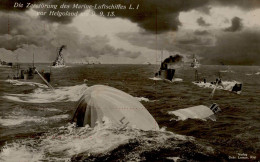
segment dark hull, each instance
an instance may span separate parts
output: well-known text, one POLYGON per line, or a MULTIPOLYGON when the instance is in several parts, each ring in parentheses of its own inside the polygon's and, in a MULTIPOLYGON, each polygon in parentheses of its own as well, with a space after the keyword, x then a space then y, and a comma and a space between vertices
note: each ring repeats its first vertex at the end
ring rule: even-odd
POLYGON ((228 82, 224 83, 218 83, 216 86, 216 82, 202 82, 196 81, 198 82, 192 82, 195 84, 199 86, 200 87, 207 88, 211 88, 215 89, 214 88, 223 90, 233 92, 237 94, 240 94, 242 91, 242 83, 236 82, 238 83, 226 83, 228 82))
POLYGON ((165 69, 167 70, 162 70, 158 71, 155 75, 157 77, 161 77, 159 78, 166 79, 172 81, 173 78, 175 73, 175 69, 165 69))
POLYGON ((242 91, 242 83, 237 83, 233 86, 232 91, 232 92, 236 92, 237 93, 241 91, 242 91))
MULTIPOLYGON (((29 68, 29 69, 25 71, 26 70, 20 70, 19 74, 18 76, 14 76, 13 79, 23 81, 34 82, 44 84, 46 84, 36 71, 36 69, 34 68, 29 68)), ((40 75, 48 82, 52 81, 51 80, 51 73, 47 72, 40 72, 40 75)))

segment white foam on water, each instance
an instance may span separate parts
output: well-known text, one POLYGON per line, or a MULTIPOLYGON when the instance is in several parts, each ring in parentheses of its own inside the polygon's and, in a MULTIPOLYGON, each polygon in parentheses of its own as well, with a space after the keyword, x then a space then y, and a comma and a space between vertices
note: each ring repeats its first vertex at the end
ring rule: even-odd
POLYGON ((69 118, 69 116, 68 114, 56 115, 50 117, 46 117, 32 116, 25 115, 19 114, 21 115, 9 115, 4 117, 0 117, 0 124, 3 126, 14 126, 23 124, 29 122, 39 123, 43 123, 47 124, 49 122, 58 121, 60 120, 69 118))
MULTIPOLYGON (((40 116, 30 115, 29 111, 27 109, 19 108, 21 107, 16 107, 13 111, 9 112, 3 116, 0 116, 0 125, 7 126, 11 126, 20 125, 25 123, 28 124, 28 122, 41 123, 47 123, 51 121, 55 121, 68 118, 70 116, 67 114, 55 115, 47 117, 43 116, 40 116)), ((37 108, 37 110, 41 111, 56 112, 62 112, 61 110, 53 108, 37 108)), ((40 114, 42 114, 41 112, 40 114)))
POLYGON ((41 120, 41 119, 37 117, 25 116, 7 116, 3 118, 1 116, 0 119, 0 124, 4 126, 10 126, 19 125, 25 122, 40 122, 41 120))
POLYGON ((63 114, 59 115, 55 115, 50 117, 44 117, 43 120, 48 121, 58 121, 64 119, 68 119, 69 117, 69 115, 67 114, 63 114))
POLYGON ((175 162, 178 162, 176 161, 182 158, 179 157, 168 157, 165 159, 172 160, 175 162))
POLYGON ((260 75, 260 72, 255 72, 257 73, 246 73, 245 75, 251 76, 252 75, 260 75))
POLYGON ((1 65, 0 63, 0 67, 5 68, 12 68, 12 66, 5 65, 1 65))
POLYGON ((63 111, 55 108, 37 108, 37 110, 46 111, 57 112, 61 112, 63 111))
POLYGON ((170 138, 173 138, 179 141, 188 140, 193 140, 192 138, 185 136, 175 134, 171 132, 157 131, 150 132, 152 131, 141 131, 137 129, 127 128, 119 129, 113 125, 113 123, 108 121, 104 119, 104 123, 99 123, 95 128, 91 128, 87 125, 86 127, 76 128, 74 124, 70 124, 63 126, 43 135, 38 139, 29 138, 24 140, 20 142, 15 142, 10 144, 6 144, 3 149, 0 153, 1 160, 5 161, 11 159, 14 161, 20 161, 20 159, 26 161, 31 161, 32 158, 38 161, 47 160, 54 160, 69 161, 72 157, 81 153, 84 153, 85 156, 104 154, 113 150, 117 148, 121 145, 128 144, 130 140, 142 139, 147 146, 143 146, 149 148, 149 143, 152 141, 156 143, 158 148, 170 138))
POLYGON ((144 101, 144 102, 148 102, 151 101, 147 98, 143 97, 135 97, 139 102, 144 101))
POLYGON ((63 87, 57 88, 53 91, 49 89, 44 89, 38 88, 33 91, 33 93, 25 94, 6 94, 6 95, 2 97, 17 102, 36 103, 46 103, 59 102, 76 101, 80 98, 82 94, 87 88, 88 87, 84 84, 80 85, 66 87, 63 87))
POLYGON ((230 70, 222 70, 219 72, 226 73, 234 73, 234 71, 230 70))
POLYGON ((56 66, 50 66, 53 68, 67 68, 72 66, 61 65, 58 65, 56 66))
POLYGON ((149 79, 157 81, 162 80, 163 80, 163 79, 156 77, 152 77, 154 78, 149 78, 149 79))
POLYGON ((178 78, 173 78, 172 82, 182 82, 183 80, 184 79, 178 78))
POLYGON ((25 81, 21 81, 17 80, 8 79, 4 81, 7 82, 16 86, 21 86, 25 85, 32 86, 37 86, 43 88, 48 88, 48 86, 47 85, 34 82, 25 81))
POLYGON ((152 77, 154 78, 149 78, 149 79, 157 81, 162 81, 163 80, 171 82, 181 82, 184 80, 180 78, 173 78, 172 81, 165 79, 164 79, 157 77, 152 77))
POLYGON ((164 126, 160 128, 160 131, 165 132, 167 128, 167 127, 164 126))
POLYGON ((35 150, 25 145, 22 145, 18 143, 11 143, 13 144, 8 144, 3 147, 0 153, 0 161, 11 162, 17 162, 15 161, 23 162, 27 162, 29 161, 34 162, 41 161, 39 160, 43 159, 43 155, 35 150))
POLYGON ((140 102, 142 101, 147 102, 154 102, 158 100, 149 100, 148 98, 142 97, 134 97, 140 102))
MULTIPOLYGON (((201 82, 191 82, 194 84, 200 87, 205 88, 209 88, 214 89, 216 87, 216 89, 220 89, 230 91, 232 91, 232 89, 235 85, 236 84, 240 82, 234 81, 222 81, 222 85, 223 85, 222 87, 220 83, 217 87, 216 86, 215 84, 212 84, 208 82, 207 83, 201 82)), ((239 95, 239 92, 238 93, 239 95)))

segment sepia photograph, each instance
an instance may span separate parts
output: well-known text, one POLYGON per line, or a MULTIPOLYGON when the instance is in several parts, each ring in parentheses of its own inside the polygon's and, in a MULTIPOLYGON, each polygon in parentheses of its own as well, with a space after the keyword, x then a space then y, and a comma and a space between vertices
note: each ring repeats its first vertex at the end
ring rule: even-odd
POLYGON ((219 162, 236 161, 260 162, 260 0, 0 0, 0 162, 35 162, 44 161, 75 162, 79 161, 90 162, 123 162, 127 161, 168 162, 219 162))

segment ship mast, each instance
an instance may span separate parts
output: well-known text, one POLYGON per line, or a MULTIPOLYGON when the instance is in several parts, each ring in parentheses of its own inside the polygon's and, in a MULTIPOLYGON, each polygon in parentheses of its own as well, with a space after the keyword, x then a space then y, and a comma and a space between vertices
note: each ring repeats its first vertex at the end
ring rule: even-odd
POLYGON ((161 52, 161 62, 162 64, 163 54, 163 49, 161 52))
POLYGON ((33 54, 33 69, 35 67, 34 64, 34 51, 33 54))
POLYGON ((157 58, 158 47, 157 42, 157 29, 158 31, 157 27, 158 29, 157 24, 157 6, 156 9, 156 16, 155 14, 156 18, 156 22, 155 23, 156 27, 155 25, 156 29, 156 65, 158 61, 157 58))
POLYGON ((10 27, 9 14, 8 15, 8 36, 10 36, 10 27))

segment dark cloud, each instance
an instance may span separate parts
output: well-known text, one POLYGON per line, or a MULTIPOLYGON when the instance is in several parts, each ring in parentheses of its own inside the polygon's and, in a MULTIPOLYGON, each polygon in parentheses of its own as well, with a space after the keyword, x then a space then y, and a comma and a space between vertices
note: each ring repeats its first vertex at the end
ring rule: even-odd
MULTIPOLYGON (((155 33, 156 32, 161 33, 167 31, 176 31, 181 24, 178 17, 180 12, 189 10, 196 9, 207 14, 211 11, 209 6, 215 5, 228 6, 236 6, 245 9, 249 9, 256 8, 260 7, 260 3, 259 0, 169 0, 135 0, 131 1, 125 0, 119 0, 115 1, 111 0, 55 0, 26 0, 22 3, 26 4, 26 2, 33 3, 57 4, 59 5, 64 3, 72 5, 73 4, 77 4, 96 5, 105 4, 109 5, 114 4, 120 4, 128 6, 126 10, 115 10, 116 17, 125 18, 135 23, 136 23, 147 31, 155 33), (128 8, 131 3, 135 8, 139 3, 139 10, 129 10, 128 8)), ((25 7, 21 8, 13 8, 14 2, 16 1, 5 0, 1 0, 0 5, 0 10, 9 11, 23 11, 27 10, 25 7)), ((65 16, 60 17, 52 16, 40 16, 40 18, 51 22, 57 22, 63 24, 67 24, 72 21, 73 17, 65 16)), ((63 11, 72 11, 81 13, 86 9, 60 9, 56 9, 62 12, 63 11)), ((203 26, 207 26, 208 24, 202 21, 204 20, 200 18, 199 23, 203 26)), ((97 13, 101 11, 106 12, 110 10, 96 10, 97 13)), ((43 11, 50 11, 50 9, 40 10, 43 11)))
MULTIPOLYGON (((95 1, 97 0, 73 0, 75 1, 66 0, 60 1, 62 0, 35 0, 37 1, 30 0, 26 0, 31 3, 35 2, 35 3, 56 4, 60 5, 61 3, 72 4, 76 3, 81 4, 94 5, 105 4, 109 5, 114 4, 119 4, 126 5, 127 9, 125 10, 115 10, 116 17, 126 18, 135 23, 136 23, 147 31, 155 33, 156 31, 159 33, 167 31, 176 31, 181 24, 178 17, 181 11, 187 11, 191 9, 199 7, 204 5, 209 0, 187 0, 183 1, 179 0, 171 0, 173 1, 165 0, 143 0, 139 1, 139 0, 134 1, 120 0, 115 1, 101 0, 95 1), (135 7, 139 4, 139 10, 128 10, 130 4, 135 7)), ((62 16, 64 17, 46 16, 41 16, 41 20, 42 19, 52 22, 56 22, 66 24, 70 23, 74 17, 62 16)), ((14 11, 13 6, 13 2, 6 0, 0 2, 0 5, 4 7, 0 8, 3 10, 10 10, 14 11)), ((86 9, 75 9, 69 8, 71 9, 59 9, 59 11, 74 11, 82 12, 86 9)), ((111 10, 96 10, 97 13, 101 11, 106 12, 111 10)), ((26 8, 20 8, 16 10, 22 11, 26 10, 26 8)), ((41 9, 41 11, 50 11, 50 9, 41 9)))
POLYGON ((182 61, 183 58, 184 57, 178 54, 177 55, 171 56, 165 59, 162 64, 167 63, 177 63, 181 61, 182 61))
POLYGON ((200 45, 202 46, 193 46, 191 45, 187 46, 183 46, 183 48, 187 51, 191 51, 196 54, 202 58, 200 61, 204 64, 221 64, 221 62, 227 65, 260 65, 260 45, 259 47, 260 41, 260 33, 257 31, 245 30, 247 31, 222 33, 216 34, 215 39, 215 43, 214 43, 210 46, 200 45))
POLYGON ((210 64, 221 64, 221 62, 224 62, 224 64, 243 65, 260 65, 260 45, 259 47, 260 41, 260 34, 259 32, 251 31, 243 31, 245 32, 234 33, 230 32, 217 37, 217 41, 215 46, 209 47, 202 49, 200 49, 200 53, 204 58, 203 62, 210 64))
MULTIPOLYGON (((145 31, 146 34, 134 33, 119 33, 118 37, 125 40, 134 45, 151 49, 164 49, 171 52, 178 51, 183 54, 191 54, 195 53, 203 58, 201 61, 206 64, 218 64, 224 60, 226 64, 253 65, 260 65, 259 52, 260 54, 259 43, 260 33, 251 31, 241 30, 243 27, 242 20, 236 17, 231 20, 232 25, 224 30, 229 31, 241 31, 239 32, 222 32, 214 38, 210 31, 191 31, 188 34, 182 31, 175 32, 181 24, 178 18, 180 12, 207 6, 215 6, 213 4, 224 6, 235 6, 249 10, 260 6, 259 0, 253 0, 249 1, 243 0, 217 0, 213 1, 207 0, 164 0, 160 1, 156 0, 129 1, 123 0, 117 0, 116 2, 127 5, 131 2, 133 6, 140 4, 139 10, 130 11, 126 10, 116 11, 117 17, 125 18, 137 24, 147 31, 155 33, 157 27, 158 34, 157 41, 154 36, 145 31)), ((25 49, 27 43, 35 48, 35 50, 41 48, 38 53, 42 52, 42 57, 46 57, 50 60, 54 59, 56 54, 55 49, 65 43, 68 47, 66 50, 67 53, 65 57, 69 58, 97 57, 106 55, 119 56, 134 58, 138 57, 141 53, 128 51, 120 48, 115 48, 110 45, 108 37, 104 36, 93 37, 87 36, 82 37, 79 31, 75 28, 67 27, 61 24, 67 24, 71 22, 74 17, 58 17, 42 16, 38 21, 33 21, 27 16, 23 16, 23 12, 26 8, 20 8, 14 9, 13 6, 14 1, 6 0, 0 0, 0 10, 5 11, 17 11, 18 14, 11 12, 8 14, 1 14, 0 25, 0 48, 10 51, 15 51, 25 49), (58 27, 44 32, 44 22, 40 21, 42 19, 51 22, 59 22, 58 27), (8 29, 8 19, 10 25, 8 29)), ((116 3, 111 0, 76 0, 72 1, 66 0, 33 0, 22 1, 25 2, 30 2, 58 4, 65 3, 94 4, 105 4, 116 3)), ((209 25, 201 16, 200 25, 209 25)), ((73 10, 81 12, 85 9, 73 10)), ((105 10, 97 10, 100 11, 107 11, 105 10)))
POLYGON ((37 22, 32 22, 31 19, 25 16, 21 16, 24 14, 17 15, 13 13, 11 14, 2 14, 0 13, 1 18, 0 21, 1 28, 0 29, 0 48, 5 48, 5 49, 13 51, 21 47, 25 44, 29 44, 38 45, 38 44, 41 39, 42 38, 37 37, 37 33, 33 33, 36 31, 39 31, 39 23, 37 22))
POLYGON ((209 23, 205 23, 207 22, 202 18, 204 17, 201 17, 197 19, 198 26, 199 25, 205 27, 210 26, 210 24, 209 23))
POLYGON ((42 55, 42 61, 53 61, 56 56, 56 50, 62 45, 66 45, 67 47, 64 51, 66 60, 74 60, 84 58, 93 57, 98 58, 104 55, 108 55, 117 57, 120 56, 128 58, 134 59, 141 55, 141 52, 136 52, 128 51, 122 48, 116 48, 110 45, 110 39, 106 36, 98 36, 92 37, 85 35, 83 36, 77 28, 73 27, 69 27, 65 25, 52 25, 46 26, 44 22, 30 18, 27 14, 21 13, 19 15, 12 13, 8 13, 10 14, 0 12, 0 16, 5 19, 0 19, 0 25, 5 26, 0 29, 0 49, 4 49, 8 51, 13 52, 24 53, 20 55, 26 57, 24 54, 29 50, 33 51, 33 49, 38 52, 37 53, 42 55), (7 24, 5 24, 7 19, 9 19, 9 30, 7 24), (27 49, 29 48, 34 48, 32 49, 27 49))
POLYGON ((224 6, 239 7, 245 10, 249 10, 253 9, 258 8, 260 7, 260 1, 258 0, 214 0, 210 2, 214 5, 215 4, 219 5, 224 6))
POLYGON ((67 8, 61 8, 59 7, 63 4, 71 5, 75 3, 84 4, 90 3, 90 1, 78 0, 73 1, 67 0, 31 0, 15 1, 5 0, 1 0, 0 3, 0 10, 10 12, 8 11, 14 12, 12 11, 21 12, 31 9, 29 8, 33 8, 35 11, 42 12, 46 12, 48 13, 44 16, 39 16, 42 20, 46 20, 50 22, 56 22, 62 24, 68 24, 72 22, 72 19, 76 16, 59 16, 61 17, 55 16, 49 16, 49 12, 52 11, 67 12, 65 11, 74 12, 78 12, 78 14, 86 10, 83 8, 72 9, 72 5, 69 9, 67 8), (46 8, 30 7, 34 5, 44 5, 48 6, 49 5, 53 5, 51 6, 57 5, 57 8, 52 8, 44 7, 46 8), (14 7, 15 3, 16 4, 18 3, 23 5, 23 7, 14 7))
POLYGON ((231 26, 223 30, 229 32, 234 32, 239 31, 243 28, 242 19, 239 18, 239 17, 236 17, 232 18, 231 22, 232 22, 231 26))
POLYGON ((161 34, 157 36, 157 44, 155 39, 153 35, 148 35, 137 33, 121 33, 117 36, 125 40, 134 45, 156 50, 166 50, 170 53, 174 53, 176 51, 180 52, 183 55, 193 55, 195 52, 201 59, 200 61, 204 64, 221 64, 222 61, 227 65, 260 65, 260 45, 260 32, 251 30, 244 30, 240 32, 229 32, 213 33, 206 35, 197 35, 193 32, 183 31, 184 34, 175 34, 171 35, 170 33, 165 34, 161 34))
POLYGON ((145 47, 156 50, 157 49, 162 49, 174 52, 174 51, 187 52, 187 49, 194 46, 212 46, 214 43, 215 37, 210 34, 205 34, 195 35, 193 31, 183 31, 180 33, 165 33, 159 34, 155 39, 154 35, 135 33, 118 33, 117 36, 122 39, 126 40, 133 45, 143 47, 145 47))
MULTIPOLYGON (((203 48, 214 45, 215 38, 211 35, 202 36, 198 36, 194 35, 194 31, 182 31, 184 30, 176 32, 164 33, 158 34, 155 38, 155 35, 148 34, 132 33, 134 32, 128 33, 121 33, 117 34, 118 37, 129 42, 131 44, 135 46, 144 47, 154 50, 160 51, 164 51, 164 56, 172 55, 176 54, 180 54, 184 57, 183 61, 186 62, 188 61, 188 56, 193 54, 199 52, 199 50, 195 52, 194 49, 198 49, 203 48)), ((155 57, 153 54, 157 53, 152 51, 148 53, 152 56, 149 57, 155 57)))
POLYGON ((38 45, 38 43, 37 42, 32 40, 28 40, 28 38, 27 37, 22 35, 14 36, 15 37, 8 35, 3 35, 5 36, 0 36, 0 48, 2 48, 12 51, 14 51, 25 46, 27 43, 31 45, 38 45))
POLYGON ((5 0, 1 0, 0 3, 0 10, 3 11, 15 11, 20 12, 18 11, 23 11, 27 10, 26 5, 28 3, 34 3, 43 2, 47 2, 44 0, 27 0, 19 1, 5 0), (18 3, 21 2, 25 5, 22 7, 14 7, 14 5, 16 2, 18 3))

